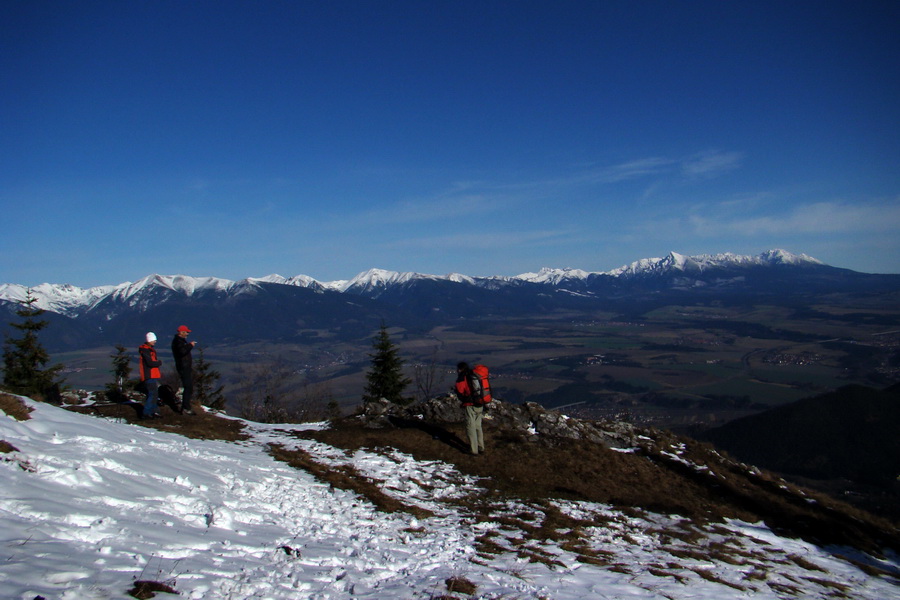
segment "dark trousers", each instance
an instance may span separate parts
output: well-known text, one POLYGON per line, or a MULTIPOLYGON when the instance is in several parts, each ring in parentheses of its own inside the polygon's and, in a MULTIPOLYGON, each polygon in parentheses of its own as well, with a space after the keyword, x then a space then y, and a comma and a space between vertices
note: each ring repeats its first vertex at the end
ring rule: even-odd
POLYGON ((155 379, 148 379, 144 382, 146 390, 146 399, 143 408, 143 416, 146 418, 150 417, 158 412, 158 398, 159 380, 155 379))
POLYGON ((192 369, 177 370, 181 380, 183 389, 182 398, 182 410, 191 410, 191 403, 193 392, 193 386, 192 369))

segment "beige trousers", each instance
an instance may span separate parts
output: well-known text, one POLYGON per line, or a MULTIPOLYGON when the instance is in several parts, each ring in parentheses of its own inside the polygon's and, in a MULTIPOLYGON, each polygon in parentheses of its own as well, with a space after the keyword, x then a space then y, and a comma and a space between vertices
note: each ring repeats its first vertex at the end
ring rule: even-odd
POLYGON ((485 450, 482 426, 483 413, 484 409, 480 406, 466 406, 466 430, 470 445, 471 454, 477 454, 485 450))

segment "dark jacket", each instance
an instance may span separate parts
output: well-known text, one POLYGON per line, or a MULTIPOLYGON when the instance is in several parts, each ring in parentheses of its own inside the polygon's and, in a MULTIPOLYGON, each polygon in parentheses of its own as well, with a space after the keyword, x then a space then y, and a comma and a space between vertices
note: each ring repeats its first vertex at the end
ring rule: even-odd
POLYGON ((192 367, 192 359, 191 352, 194 346, 184 338, 176 334, 172 342, 172 353, 174 358, 176 370, 180 372, 183 371, 189 371, 192 367))

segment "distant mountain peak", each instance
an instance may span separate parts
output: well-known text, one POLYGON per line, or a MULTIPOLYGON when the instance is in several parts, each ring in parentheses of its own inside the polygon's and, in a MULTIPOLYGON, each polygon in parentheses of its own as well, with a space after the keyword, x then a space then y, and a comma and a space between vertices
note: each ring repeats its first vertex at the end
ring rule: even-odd
POLYGON ((826 264, 819 260, 805 254, 794 254, 781 249, 772 249, 761 254, 759 257, 771 263, 790 264, 801 264, 808 263, 820 265, 826 264))
POLYGON ((385 288, 391 285, 404 283, 416 279, 426 279, 435 280, 443 278, 437 276, 412 272, 399 272, 374 268, 359 274, 355 277, 338 285, 333 284, 324 284, 325 286, 343 292, 370 292, 374 290, 385 288))
POLYGON ((732 253, 706 254, 691 256, 683 255, 672 251, 665 258, 649 258, 640 260, 605 273, 612 276, 629 276, 665 273, 675 271, 703 271, 713 268, 777 265, 824 265, 821 261, 805 254, 794 254, 781 249, 772 249, 755 256, 738 255, 732 253))
POLYGON ((585 279, 590 273, 581 269, 567 268, 560 269, 544 267, 536 273, 525 273, 519 275, 515 278, 536 283, 545 283, 556 284, 563 280, 585 279))

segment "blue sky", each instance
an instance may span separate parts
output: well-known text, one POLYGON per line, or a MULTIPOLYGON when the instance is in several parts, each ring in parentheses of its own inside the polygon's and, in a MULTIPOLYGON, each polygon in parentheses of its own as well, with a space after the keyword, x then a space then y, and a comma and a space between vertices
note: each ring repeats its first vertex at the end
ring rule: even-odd
POLYGON ((323 281, 345 279, 372 267, 437 274, 513 275, 547 266, 603 271, 646 257, 725 252, 756 254, 774 247, 811 255, 833 265, 868 272, 900 273, 900 3, 896 1, 514 1, 78 1, 11 0, 0 4, 0 283, 69 283, 83 287, 132 281, 152 273, 226 277, 306 274, 323 281))

